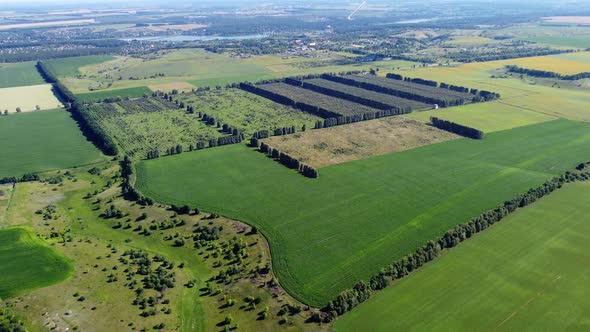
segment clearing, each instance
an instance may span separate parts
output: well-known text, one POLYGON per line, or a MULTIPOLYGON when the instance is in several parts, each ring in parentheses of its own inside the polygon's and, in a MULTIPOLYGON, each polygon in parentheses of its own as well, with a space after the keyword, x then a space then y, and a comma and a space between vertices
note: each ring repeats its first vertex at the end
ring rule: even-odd
POLYGON ((272 147, 284 152, 313 167, 318 168, 384 154, 402 151, 425 145, 441 142, 457 138, 454 134, 440 130, 404 116, 394 116, 368 121, 364 121, 342 126, 331 127, 320 130, 310 130, 290 135, 272 137, 263 141, 272 147))
POLYGON ((560 190, 509 216, 488 230, 462 243, 443 256, 424 266, 404 279, 380 292, 336 322, 335 327, 337 331, 355 331, 362 330, 381 331, 404 330, 445 331, 471 331, 475 325, 478 330, 510 331, 537 330, 553 331, 560 330, 577 330, 584 331, 590 329, 590 320, 587 314, 590 304, 586 296, 590 290, 586 277, 590 272, 588 264, 590 245, 590 183, 570 183, 560 190))
POLYGON ((137 166, 138 189, 155 200, 179 205, 189 204, 258 226, 269 240, 273 253, 273 263, 281 284, 298 299, 313 305, 322 305, 359 280, 372 276, 387 264, 398 259, 459 223, 464 222, 497 204, 572 168, 590 156, 590 125, 566 120, 557 120, 486 135, 484 140, 459 139, 400 152, 355 161, 323 168, 318 179, 306 178, 243 145, 233 145, 140 162, 137 166))
POLYGON ((44 110, 62 108, 63 104, 59 100, 55 94, 52 84, 40 84, 42 85, 25 86, 5 88, 0 88, 0 111, 8 110, 8 113, 15 113, 18 107, 23 112, 27 112, 37 110, 44 110))
POLYGON ((50 110, 52 111, 35 112, 11 115, 0 118, 0 141, 4 142, 0 151, 0 178, 11 176, 18 176, 32 172, 38 172, 69 167, 101 161, 103 157, 94 145, 85 138, 68 112, 61 110, 50 110))

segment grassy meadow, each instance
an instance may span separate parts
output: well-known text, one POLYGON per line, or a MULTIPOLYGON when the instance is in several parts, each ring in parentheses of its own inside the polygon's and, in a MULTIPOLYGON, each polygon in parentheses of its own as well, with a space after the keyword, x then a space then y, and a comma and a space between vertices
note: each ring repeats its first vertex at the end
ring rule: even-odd
POLYGON ((69 167, 101 161, 103 157, 99 150, 85 138, 68 112, 61 110, 53 110, 37 112, 15 114, 0 118, 0 140, 4 143, 0 153, 0 178, 8 176, 19 176, 25 173, 38 172, 69 167))
POLYGON ((11 228, 7 229, 0 229, 0 270, 3 271, 0 275, 0 299, 5 299, 19 295, 37 288, 44 287, 67 279, 72 274, 72 266, 71 262, 55 250, 49 247, 30 230, 23 228, 11 228))
POLYGON ((91 56, 86 56, 72 57, 44 60, 45 64, 60 78, 72 76, 77 76, 81 74, 80 68, 82 67, 105 62, 112 60, 115 57, 103 55, 93 55, 91 56))
POLYGON ((129 88, 110 90, 99 91, 95 92, 75 94, 77 99, 83 102, 92 102, 101 101, 107 98, 139 98, 145 95, 151 95, 153 91, 147 87, 136 87, 132 88, 129 88))
POLYGON ((321 168, 319 179, 305 178, 243 145, 234 145, 141 162, 137 168, 138 188, 145 194, 161 202, 191 205, 256 225, 267 237, 273 251, 274 268, 282 285, 297 298, 312 305, 322 305, 356 282, 376 274, 380 269, 454 226, 526 190, 587 160, 590 153, 590 127, 586 124, 565 120, 558 120, 490 134, 483 140, 460 139, 422 147, 407 151, 321 168))
POLYGON ((20 63, 4 63, 0 64, 0 89, 4 88, 45 84, 45 82, 35 67, 36 63, 34 62, 22 62, 20 63))
POLYGON ((554 116, 545 114, 504 104, 502 101, 492 101, 494 102, 478 103, 464 106, 412 113, 406 116, 425 122, 429 122, 431 117, 437 117, 481 130, 487 133, 496 131, 500 131, 533 124, 558 119, 554 116))
POLYGON ((55 109, 63 107, 63 105, 57 97, 53 89, 53 85, 49 84, 40 84, 42 85, 24 86, 18 87, 0 88, 0 111, 7 110, 9 114, 18 112, 15 110, 19 107, 22 112, 27 112, 37 110, 37 106, 41 110, 55 109))
POLYGON ((357 331, 361 330, 380 331, 406 330, 443 331, 472 331, 475 326, 479 330, 510 331, 554 331, 558 330, 583 331, 590 329, 590 320, 587 314, 590 304, 585 295, 590 291, 587 276, 590 272, 588 264, 590 244, 590 183, 574 183, 507 217, 501 223, 465 242, 372 298, 337 321, 335 327, 337 331, 357 331))

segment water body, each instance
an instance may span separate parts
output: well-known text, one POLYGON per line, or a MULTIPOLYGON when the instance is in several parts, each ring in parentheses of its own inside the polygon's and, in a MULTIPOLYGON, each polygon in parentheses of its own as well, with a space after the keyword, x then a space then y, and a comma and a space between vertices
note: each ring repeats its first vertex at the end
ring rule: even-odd
POLYGON ((268 37, 268 35, 262 34, 253 34, 249 35, 222 36, 207 36, 185 35, 163 36, 155 36, 147 37, 131 38, 121 39, 127 41, 131 41, 135 40, 140 41, 171 42, 199 41, 226 40, 241 40, 256 39, 260 39, 268 37))

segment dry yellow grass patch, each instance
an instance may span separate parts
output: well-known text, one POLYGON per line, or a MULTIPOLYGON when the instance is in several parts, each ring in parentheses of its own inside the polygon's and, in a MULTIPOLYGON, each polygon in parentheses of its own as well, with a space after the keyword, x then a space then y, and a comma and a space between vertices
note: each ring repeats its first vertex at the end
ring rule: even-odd
POLYGON ((0 26, 0 30, 14 29, 21 28, 45 27, 59 26, 74 25, 90 23, 95 23, 95 19, 79 19, 81 20, 76 20, 54 21, 45 22, 25 23, 1 25, 0 26))
POLYGON ((193 91, 191 90, 195 88, 195 86, 187 82, 175 82, 171 83, 168 83, 151 85, 147 86, 153 91, 171 92, 171 91, 175 89, 179 91, 180 92, 188 92, 193 91))
POLYGON ((58 100, 53 91, 53 86, 50 84, 45 84, 41 85, 5 88, 0 89, 0 111, 8 110, 9 113, 15 113, 17 108, 20 108, 22 112, 35 111, 38 105, 40 110, 54 109, 63 107, 63 104, 58 100))
POLYGON ((286 136, 275 136, 264 141, 271 146, 287 153, 305 163, 319 168, 334 164, 346 162, 389 153, 402 151, 426 145, 458 138, 458 136, 424 124, 418 121, 401 116, 391 117, 317 130, 313 130, 286 136))

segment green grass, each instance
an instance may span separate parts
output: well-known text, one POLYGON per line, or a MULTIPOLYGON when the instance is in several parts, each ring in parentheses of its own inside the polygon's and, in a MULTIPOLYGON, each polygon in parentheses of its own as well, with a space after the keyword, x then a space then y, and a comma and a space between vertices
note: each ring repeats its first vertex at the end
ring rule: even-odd
POLYGON ((6 63, 0 64, 0 88, 17 87, 21 86, 38 85, 44 84, 46 83, 37 70, 35 66, 36 62, 23 62, 19 63, 6 63))
POLYGON ((369 278, 382 268, 458 224, 566 170, 587 159, 590 152, 590 125, 566 120, 558 120, 490 134, 483 140, 460 139, 397 153, 322 168, 319 179, 307 179, 243 145, 228 146, 141 162, 137 166, 138 188, 145 194, 159 201, 178 204, 190 204, 256 225, 267 237, 273 251, 273 260, 277 275, 283 286, 296 297, 312 305, 322 305, 359 280, 369 278))
POLYGON ((136 87, 132 88, 120 89, 113 90, 109 90, 99 91, 87 93, 82 93, 76 94, 76 98, 81 101, 86 102, 102 101, 107 98, 139 98, 145 95, 151 95, 153 91, 146 87, 136 87))
POLYGON ((407 330, 440 331, 472 331, 475 326, 481 331, 587 331, 590 327, 590 319, 587 314, 590 304, 586 295, 590 290, 587 277, 590 272, 590 267, 587 263, 590 258, 590 183, 577 183, 567 185, 561 190, 506 218, 501 223, 465 242, 442 257, 428 264, 393 287, 389 287, 336 322, 336 331, 357 331, 361 330, 380 331, 407 330))
POLYGON ((64 256, 47 246, 44 242, 39 239, 30 231, 24 228, 12 228, 10 229, 0 230, 0 269, 2 272, 0 275, 0 298, 4 299, 16 296, 32 290, 38 288, 44 287, 67 279, 72 274, 72 265, 64 256))
POLYGON ((76 76, 81 74, 79 70, 82 67, 95 64, 98 64, 112 60, 115 57, 103 55, 96 55, 94 56, 87 56, 73 57, 54 59, 46 60, 44 61, 47 65, 57 76, 61 78, 69 76, 76 76))
POLYGON ((585 49, 590 47, 590 36, 587 35, 583 36, 575 36, 533 36, 525 38, 526 40, 538 43, 551 45, 556 46, 562 46, 585 49))
POLYGON ((75 166, 102 160, 102 155, 91 142, 87 141, 68 112, 61 110, 52 110, 10 115, 0 118, 0 139, 3 143, 0 152, 0 178, 7 176, 19 176, 25 173, 38 172, 75 166))
POLYGON ((194 106, 196 112, 202 112, 213 116, 220 121, 236 127, 245 133, 246 137, 250 137, 254 132, 265 129, 270 130, 275 128, 295 126, 298 132, 304 123, 309 128, 313 128, 314 124, 320 118, 274 102, 250 93, 237 89, 223 89, 191 94, 179 95, 178 99, 185 102, 185 104, 194 106))
POLYGON ((429 122, 432 116, 455 122, 464 125, 481 130, 487 133, 509 129, 547 121, 555 120, 556 117, 508 105, 495 101, 496 102, 479 103, 458 107, 411 113, 406 116, 425 122, 429 122))

